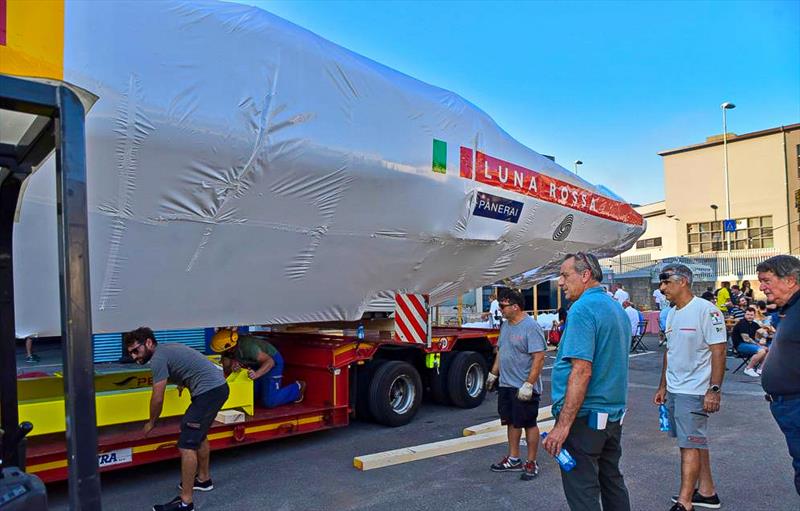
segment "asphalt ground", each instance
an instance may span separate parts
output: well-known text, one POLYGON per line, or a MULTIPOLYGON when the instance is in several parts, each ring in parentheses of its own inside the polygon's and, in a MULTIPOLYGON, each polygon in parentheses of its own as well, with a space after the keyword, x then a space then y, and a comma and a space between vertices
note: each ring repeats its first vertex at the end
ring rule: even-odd
MULTIPOLYGON (((196 510, 224 510, 267 509, 279 511, 351 510, 532 510, 542 511, 567 509, 557 464, 541 449, 539 454, 540 476, 532 481, 520 481, 518 473, 492 473, 488 466, 506 454, 504 444, 363 472, 351 466, 355 456, 462 436, 462 428, 496 419, 497 394, 490 394, 482 405, 469 411, 425 403, 411 425, 391 429, 371 423, 354 422, 349 427, 212 453, 212 475, 216 489, 209 493, 195 493, 196 510)), ((724 510, 800 511, 800 499, 794 491, 792 468, 785 441, 769 411, 758 380, 732 371, 740 362, 729 357, 720 412, 712 416, 710 424, 712 470, 724 510)), ((624 424, 622 468, 631 497, 633 511, 668 510, 679 485, 679 451, 673 440, 658 430, 658 410, 651 402, 659 377, 662 351, 634 355, 630 360, 629 409, 624 424)), ((150 509, 151 504, 166 502, 176 495, 180 464, 175 460, 104 474, 102 478, 103 509, 118 511, 150 509)), ((49 486, 51 510, 67 509, 67 491, 65 482, 49 486)), ((543 405, 549 404, 549 368, 544 373, 545 389, 543 405)), ((658 341, 649 337, 647 344, 653 348, 658 341)))

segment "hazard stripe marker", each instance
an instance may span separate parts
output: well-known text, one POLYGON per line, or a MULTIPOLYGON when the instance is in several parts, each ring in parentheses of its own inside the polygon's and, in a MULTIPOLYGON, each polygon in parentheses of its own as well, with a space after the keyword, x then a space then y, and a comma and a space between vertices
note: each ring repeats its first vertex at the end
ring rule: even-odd
POLYGON ((427 330, 428 316, 425 305, 426 299, 425 295, 409 294, 403 294, 397 293, 395 299, 396 303, 395 312, 395 335, 400 341, 408 343, 423 344, 427 344, 427 330))

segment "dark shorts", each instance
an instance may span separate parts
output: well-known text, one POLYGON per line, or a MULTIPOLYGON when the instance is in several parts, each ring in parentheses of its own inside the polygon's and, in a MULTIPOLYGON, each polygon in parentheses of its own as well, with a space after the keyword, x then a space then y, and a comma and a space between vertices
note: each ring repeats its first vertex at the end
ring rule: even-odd
POLYGON ((498 391, 498 411, 502 425, 510 425, 516 428, 528 428, 537 426, 537 420, 540 395, 533 393, 533 398, 529 401, 520 401, 517 397, 518 388, 509 387, 500 387, 498 391))
POLYGON ((205 438, 210 427, 224 403, 228 398, 230 391, 226 383, 211 390, 192 397, 192 401, 181 421, 180 432, 178 447, 184 449, 197 450, 205 438))

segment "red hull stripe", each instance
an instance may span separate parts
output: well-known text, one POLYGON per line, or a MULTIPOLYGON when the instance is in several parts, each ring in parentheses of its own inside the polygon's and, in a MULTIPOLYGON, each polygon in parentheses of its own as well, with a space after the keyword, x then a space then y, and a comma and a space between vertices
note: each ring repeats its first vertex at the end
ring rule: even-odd
POLYGON ((643 218, 629 204, 608 198, 558 179, 488 155, 479 151, 475 152, 475 164, 473 169, 471 156, 472 150, 461 146, 461 177, 471 179, 474 170, 474 179, 481 183, 515 192, 544 201, 560 205, 598 217, 639 226, 643 225, 643 218))

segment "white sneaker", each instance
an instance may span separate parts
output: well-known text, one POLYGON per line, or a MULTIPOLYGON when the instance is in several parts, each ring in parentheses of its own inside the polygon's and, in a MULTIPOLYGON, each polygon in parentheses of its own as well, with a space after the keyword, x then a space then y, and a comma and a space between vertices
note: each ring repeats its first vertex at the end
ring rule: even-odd
POLYGON ((759 375, 757 371, 751 368, 747 368, 744 370, 744 374, 745 374, 752 377, 759 377, 759 375))

